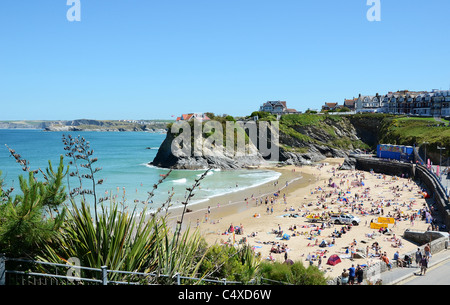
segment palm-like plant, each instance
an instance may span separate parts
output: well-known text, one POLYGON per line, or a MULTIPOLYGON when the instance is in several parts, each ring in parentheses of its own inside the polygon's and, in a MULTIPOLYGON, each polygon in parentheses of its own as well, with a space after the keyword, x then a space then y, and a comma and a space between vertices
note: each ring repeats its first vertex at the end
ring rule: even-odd
MULTIPOLYGON (((70 208, 59 238, 53 243, 47 245, 41 260, 55 262, 67 262, 70 258, 75 257, 79 259, 82 266, 86 266, 94 268, 100 268, 107 265, 109 270, 117 270, 141 272, 155 264, 151 254, 156 245, 158 238, 155 238, 155 231, 153 227, 157 227, 156 218, 152 218, 147 222, 142 215, 136 215, 135 210, 131 213, 120 211, 118 204, 112 204, 108 210, 104 208, 97 221, 94 221, 89 207, 82 199, 79 207, 72 198, 70 208)), ((84 271, 83 277, 91 278, 97 276, 91 271, 84 271)), ((110 280, 118 280, 121 275, 112 273, 110 280)))
MULTIPOLYGON (((146 208, 138 214, 135 209, 130 213, 119 210, 119 205, 113 202, 108 209, 103 208, 96 223, 93 218, 89 208, 82 199, 80 207, 71 199, 71 207, 68 211, 68 216, 62 229, 60 236, 55 242, 47 244, 43 255, 38 258, 42 260, 59 263, 69 261, 70 258, 75 257, 79 259, 82 266, 88 266, 94 268, 100 268, 105 265, 111 270, 152 273, 169 276, 157 279, 161 283, 174 282, 174 276, 178 273, 184 276, 195 276, 202 259, 202 240, 198 232, 190 233, 188 228, 180 237, 182 242, 176 243, 178 235, 172 232, 166 222, 165 217, 160 217, 154 214, 146 218, 146 208)), ((120 273, 113 273, 108 276, 109 280, 133 280, 120 273)), ((93 278, 97 276, 91 271, 87 270, 82 272, 81 277, 93 278)))
POLYGON ((204 248, 203 240, 197 230, 195 232, 191 233, 189 228, 180 235, 171 233, 169 226, 167 226, 165 219, 162 219, 162 224, 159 228, 159 233, 160 241, 155 249, 155 260, 157 263, 154 270, 154 272, 168 276, 159 279, 159 283, 169 283, 173 282, 173 278, 178 274, 189 277, 196 277, 206 251, 204 248), (177 242, 180 237, 182 242, 177 242))

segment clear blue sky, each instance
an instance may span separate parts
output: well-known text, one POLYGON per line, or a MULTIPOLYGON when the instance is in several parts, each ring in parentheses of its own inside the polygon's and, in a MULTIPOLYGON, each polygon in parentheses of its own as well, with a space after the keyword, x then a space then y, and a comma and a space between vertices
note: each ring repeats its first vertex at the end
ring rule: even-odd
POLYGON ((373 94, 404 89, 417 90, 446 89, 450 88, 450 0, 381 0, 381 22, 369 22, 366 17, 368 7, 365 0, 269 0, 81 0, 81 22, 68 22, 66 0, 0 0, 0 120, 35 119, 169 119, 182 113, 211 111, 217 114, 248 115, 267 100, 286 100, 289 107, 304 111, 308 108, 320 108, 324 102, 339 102, 360 94, 373 94))

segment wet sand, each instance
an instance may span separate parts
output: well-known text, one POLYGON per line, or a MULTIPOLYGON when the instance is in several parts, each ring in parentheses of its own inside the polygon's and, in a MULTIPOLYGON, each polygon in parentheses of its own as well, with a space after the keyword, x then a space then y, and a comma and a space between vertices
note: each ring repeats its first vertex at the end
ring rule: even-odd
MULTIPOLYGON (((184 214, 183 226, 184 230, 188 226, 197 227, 197 220, 201 223, 205 223, 206 215, 209 209, 213 217, 208 220, 218 224, 222 218, 231 217, 239 215, 255 206, 255 198, 263 196, 270 196, 279 191, 281 194, 290 192, 291 190, 305 187, 310 184, 315 177, 311 174, 298 171, 299 166, 294 172, 292 168, 282 167, 274 167, 266 167, 266 169, 275 171, 281 174, 277 180, 271 181, 261 185, 244 189, 238 191, 216 196, 202 202, 194 204, 188 203, 187 208, 192 211, 184 214), (288 182, 288 188, 286 188, 286 182, 288 182)), ((177 207, 170 210, 169 220, 173 222, 180 219, 183 208, 177 207)))

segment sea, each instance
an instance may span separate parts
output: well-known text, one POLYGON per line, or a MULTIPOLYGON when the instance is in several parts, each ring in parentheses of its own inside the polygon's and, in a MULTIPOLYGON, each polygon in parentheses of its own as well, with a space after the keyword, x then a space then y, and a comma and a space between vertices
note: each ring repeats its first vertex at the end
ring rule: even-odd
MULTIPOLYGON (((155 157, 159 147, 165 138, 167 134, 150 132, 111 132, 87 131, 67 132, 49 131, 29 129, 0 129, 0 169, 5 189, 14 188, 12 195, 21 193, 18 177, 21 175, 28 179, 28 175, 10 154, 8 147, 13 150, 29 162, 29 167, 33 170, 40 169, 45 172, 50 160, 55 170, 59 163, 60 155, 64 155, 64 164, 68 166, 71 158, 67 157, 63 142, 63 135, 75 137, 81 136, 87 140, 93 152, 92 158, 98 159, 94 166, 102 169, 94 175, 96 181, 103 178, 103 184, 96 186, 97 197, 109 197, 129 208, 134 206, 138 209, 147 206, 153 211, 162 205, 172 193, 171 203, 173 207, 180 206, 188 193, 186 189, 192 186, 206 170, 173 170, 154 192, 152 198, 148 197, 154 186, 170 170, 153 166, 149 164, 155 157)), ((281 176, 279 172, 262 169, 252 169, 226 170, 214 169, 209 172, 201 182, 200 187, 194 191, 194 196, 188 203, 193 205, 218 196, 277 180, 281 176)), ((78 180, 72 176, 64 179, 67 190, 79 185, 78 180)), ((44 180, 42 173, 37 173, 35 179, 44 180)), ((89 181, 85 181, 83 185, 87 188, 89 181)))

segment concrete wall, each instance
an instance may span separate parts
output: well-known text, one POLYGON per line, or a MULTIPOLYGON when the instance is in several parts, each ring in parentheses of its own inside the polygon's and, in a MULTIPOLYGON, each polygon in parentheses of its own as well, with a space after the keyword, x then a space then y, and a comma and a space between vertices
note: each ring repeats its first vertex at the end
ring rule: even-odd
POLYGON ((424 245, 427 243, 431 243, 431 249, 432 253, 439 252, 443 250, 448 248, 448 241, 449 243, 448 233, 441 232, 435 231, 426 231, 426 232, 406 230, 403 235, 404 238, 419 245, 424 245))
POLYGON ((401 177, 403 173, 407 177, 414 177, 414 165, 409 163, 403 163, 395 161, 392 161, 375 158, 360 157, 356 157, 356 162, 355 167, 357 170, 368 171, 372 170, 377 173, 379 173, 401 177))

